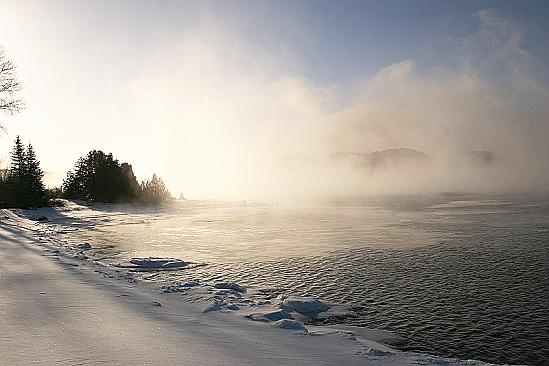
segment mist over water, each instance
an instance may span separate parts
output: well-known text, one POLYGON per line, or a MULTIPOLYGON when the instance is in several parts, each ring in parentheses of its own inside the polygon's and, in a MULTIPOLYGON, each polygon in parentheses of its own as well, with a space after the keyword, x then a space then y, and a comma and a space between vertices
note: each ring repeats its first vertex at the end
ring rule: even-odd
POLYGON ((475 15, 479 28, 474 35, 456 41, 443 65, 423 65, 412 60, 399 61, 350 84, 319 85, 299 75, 299 70, 289 73, 286 58, 271 55, 272 50, 231 42, 231 35, 211 35, 185 40, 174 56, 178 60, 176 78, 187 79, 194 68, 189 66, 200 60, 200 89, 181 95, 180 90, 171 90, 164 77, 155 73, 140 81, 140 90, 149 90, 155 95, 162 87, 163 103, 161 116, 192 121, 191 137, 182 129, 176 130, 175 136, 183 142, 174 145, 172 153, 180 160, 183 173, 167 172, 166 179, 194 197, 213 197, 235 199, 284 199, 453 191, 543 191, 549 182, 546 165, 549 154, 549 105, 548 78, 545 66, 522 47, 522 35, 519 26, 491 11, 481 11, 475 15), (375 169, 367 169, 351 159, 333 157, 348 154, 367 154, 388 149, 409 149, 426 154, 422 162, 399 157, 375 169), (490 159, 476 159, 472 153, 486 153, 490 159), (232 55, 221 64, 217 61, 224 53, 232 55))

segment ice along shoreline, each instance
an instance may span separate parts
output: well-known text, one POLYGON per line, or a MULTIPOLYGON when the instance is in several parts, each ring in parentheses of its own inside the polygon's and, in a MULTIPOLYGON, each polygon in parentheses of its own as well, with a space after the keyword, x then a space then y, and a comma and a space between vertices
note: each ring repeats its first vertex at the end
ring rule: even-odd
MULTIPOLYGON (((430 364, 482 365, 486 363, 442 358, 428 355, 397 351, 378 342, 392 338, 388 332, 351 329, 347 327, 315 327, 302 324, 307 317, 324 313, 349 311, 343 307, 312 298, 305 299, 288 296, 281 296, 270 301, 256 301, 247 296, 247 292, 254 292, 231 283, 176 283, 160 285, 136 280, 131 268, 119 268, 103 264, 93 253, 93 244, 85 243, 74 246, 56 240, 55 230, 61 229, 48 218, 59 214, 58 207, 24 212, 24 218, 5 209, 2 214, 2 230, 18 231, 13 240, 17 242, 19 236, 28 238, 27 246, 38 251, 42 259, 53 263, 57 271, 69 271, 76 281, 83 281, 95 287, 115 289, 117 299, 123 300, 129 297, 143 297, 149 299, 144 303, 146 311, 139 313, 142 319, 159 312, 167 312, 178 318, 190 318, 203 325, 190 332, 189 337, 209 335, 208 339, 215 339, 219 332, 233 334, 237 340, 227 343, 221 341, 222 349, 229 350, 242 347, 250 347, 250 343, 240 344, 242 338, 250 340, 246 335, 261 332, 263 340, 255 342, 259 354, 253 357, 267 364, 332 364, 336 362, 346 364, 373 364, 404 365, 421 363, 430 364), (286 355, 282 363, 279 358, 281 352, 286 355), (325 363, 318 360, 320 354, 324 355, 325 363)), ((160 261, 161 265, 181 265, 180 261, 160 261)), ((138 261, 132 264, 151 266, 153 261, 138 261)), ((87 215, 80 212, 80 219, 87 215)), ((72 220, 65 213, 65 220, 72 220)), ((106 312, 110 309, 100 309, 106 312)))

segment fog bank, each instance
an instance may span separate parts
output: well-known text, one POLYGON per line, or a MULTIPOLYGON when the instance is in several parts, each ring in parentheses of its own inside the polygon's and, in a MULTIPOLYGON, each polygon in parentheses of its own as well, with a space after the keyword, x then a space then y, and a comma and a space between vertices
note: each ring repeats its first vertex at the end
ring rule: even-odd
MULTIPOLYGON (((469 191, 542 190, 548 186, 549 86, 547 66, 523 47, 525 36, 520 25, 487 9, 473 15, 477 29, 464 35, 441 35, 441 52, 430 60, 396 59, 375 72, 365 71, 352 81, 321 82, 307 77, 307 66, 300 57, 300 50, 288 48, 289 40, 251 32, 265 14, 250 5, 234 5, 227 14, 204 7, 179 4, 140 7, 128 2, 107 8, 88 2, 59 2, 46 7, 32 3, 7 2, 7 9, 11 15, 0 24, 0 31, 14 63, 18 64, 28 110, 13 119, 17 133, 33 141, 45 171, 63 173, 70 169, 79 156, 98 148, 132 164, 139 179, 158 172, 176 197, 182 191, 188 198, 269 199, 315 196, 337 196, 465 190, 469 191), (410 149, 426 155, 421 163, 407 160, 373 169, 356 161, 355 157, 390 149, 410 149), (482 164, 462 158, 473 152, 485 152, 494 158, 482 164), (86 52, 73 50, 84 44, 86 52), (168 14, 166 8, 182 14, 168 14)), ((307 28, 293 23, 294 33, 307 37, 307 28)))
MULTIPOLYGON (((199 77, 204 95, 191 88, 183 100, 213 96, 193 104, 190 112, 187 103, 181 114, 196 113, 196 124, 180 150, 182 167, 190 173, 181 180, 190 192, 203 190, 227 198, 268 198, 278 199, 314 196, 341 196, 459 191, 545 191, 549 181, 549 174, 546 169, 549 149, 546 139, 549 134, 549 96, 545 66, 521 47, 521 34, 515 25, 489 11, 477 13, 479 28, 475 36, 460 40, 455 59, 446 65, 426 69, 411 60, 398 61, 351 85, 318 86, 299 76, 278 74, 277 67, 268 56, 251 61, 257 50, 239 48, 230 52, 236 59, 226 59, 221 70, 216 62, 212 62, 199 77), (394 162, 372 169, 348 157, 396 148, 414 149, 427 157, 420 162, 397 157, 394 162), (479 161, 472 156, 473 152, 490 154, 490 161, 479 161)), ((206 50, 202 49, 199 59, 203 61, 206 50)), ((156 84, 160 78, 154 77, 152 83, 156 84)))

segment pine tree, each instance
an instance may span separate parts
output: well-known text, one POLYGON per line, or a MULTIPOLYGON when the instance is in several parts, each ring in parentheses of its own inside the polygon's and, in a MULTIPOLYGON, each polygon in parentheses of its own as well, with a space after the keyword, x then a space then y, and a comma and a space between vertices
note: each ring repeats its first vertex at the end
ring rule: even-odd
POLYGON ((118 160, 114 159, 112 154, 106 154, 102 151, 94 150, 89 152, 86 156, 79 159, 75 165, 73 172, 69 171, 63 185, 63 191, 66 198, 89 200, 100 202, 128 202, 135 201, 140 195, 140 187, 136 179, 130 164, 124 163, 120 164, 118 160))
POLYGON ((19 136, 17 135, 11 155, 11 164, 9 169, 7 182, 8 184, 8 207, 27 207, 27 202, 26 195, 27 189, 25 179, 25 160, 26 156, 24 147, 19 136))
POLYGON ((122 173, 123 189, 123 194, 128 197, 129 200, 136 200, 141 193, 141 188, 137 180, 133 171, 132 165, 127 163, 122 163, 120 166, 122 173))
POLYGON ((25 149, 19 136, 17 136, 15 142, 11 155, 12 160, 7 179, 8 197, 7 202, 10 207, 23 207, 21 208, 42 206, 47 204, 47 199, 46 190, 43 181, 43 172, 34 150, 31 144, 25 149))
POLYGON ((142 181, 141 186, 141 202, 148 204, 157 204, 171 201, 172 199, 170 192, 166 188, 164 183, 162 179, 153 174, 152 179, 142 181))
POLYGON ((46 190, 43 181, 43 172, 40 166, 40 163, 37 158, 34 149, 29 142, 25 156, 25 177, 28 193, 29 204, 33 206, 44 206, 47 202, 46 190))
POLYGON ((21 141, 20 136, 17 136, 15 142, 14 147, 11 154, 11 158, 12 160, 10 170, 10 175, 16 182, 20 182, 24 179, 25 171, 25 162, 26 158, 25 149, 21 141))

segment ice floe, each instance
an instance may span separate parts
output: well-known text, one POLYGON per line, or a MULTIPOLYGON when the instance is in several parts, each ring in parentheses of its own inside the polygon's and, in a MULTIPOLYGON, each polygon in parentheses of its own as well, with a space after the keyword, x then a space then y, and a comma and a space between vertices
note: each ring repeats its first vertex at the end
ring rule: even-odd
POLYGON ((282 319, 273 323, 273 327, 280 328, 280 329, 297 330, 303 331, 307 332, 307 329, 303 323, 299 321, 291 319, 282 319))
POLYGON ((214 284, 214 287, 218 289, 230 289, 235 291, 239 293, 243 293, 247 290, 243 287, 235 283, 231 282, 222 282, 214 284))
POLYGON ((92 248, 92 247, 89 243, 85 242, 87 243, 83 243, 76 245, 76 248, 82 250, 87 250, 92 248))
POLYGON ((316 298, 312 297, 303 297, 291 296, 286 298, 285 298, 279 306, 283 309, 290 311, 294 311, 303 314, 317 314, 329 310, 330 306, 316 298))
POLYGON ((184 292, 189 289, 200 285, 199 282, 195 281, 189 281, 191 282, 180 283, 176 283, 168 285, 162 285, 161 288, 163 293, 173 293, 184 292))
POLYGON ((248 318, 252 320, 268 322, 273 321, 278 321, 283 319, 287 319, 291 320, 294 319, 290 313, 282 309, 270 311, 263 312, 259 312, 247 315, 248 318))
POLYGON ((146 257, 142 258, 138 257, 136 258, 132 258, 129 262, 125 263, 120 263, 116 266, 123 268, 127 268, 137 270, 169 270, 180 269, 188 266, 190 263, 184 261, 180 259, 172 258, 150 257, 146 257))

